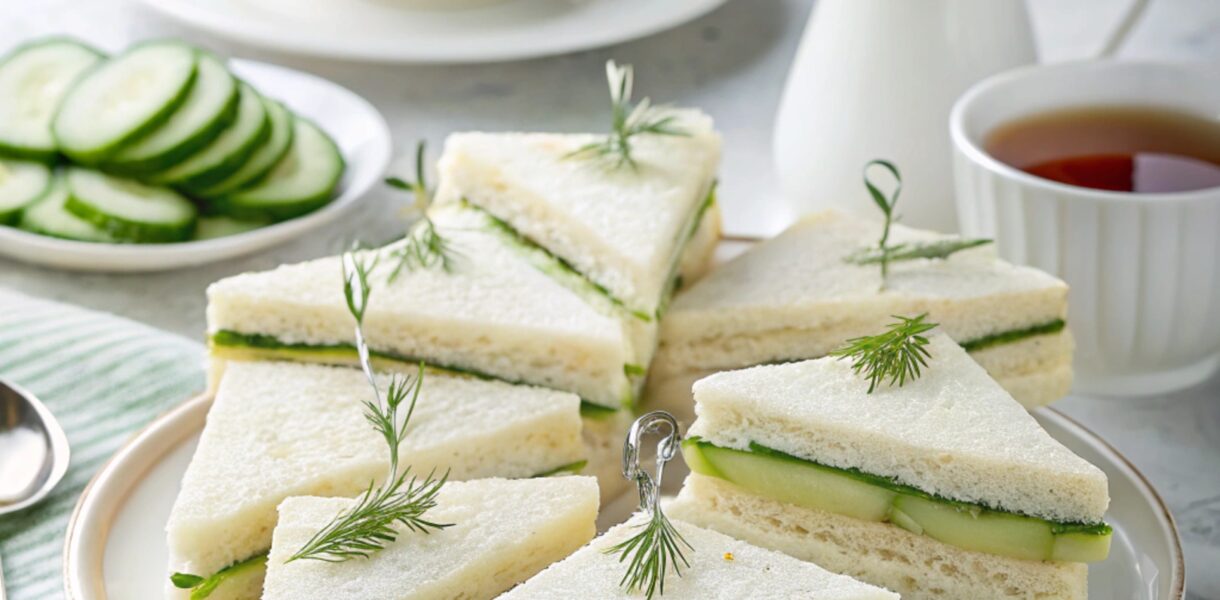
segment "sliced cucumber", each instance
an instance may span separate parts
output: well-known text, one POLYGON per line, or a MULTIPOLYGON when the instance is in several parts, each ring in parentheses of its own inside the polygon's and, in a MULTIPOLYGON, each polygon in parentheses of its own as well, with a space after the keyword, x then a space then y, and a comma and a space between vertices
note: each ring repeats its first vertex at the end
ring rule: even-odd
POLYGON ((1104 560, 1108 553, 1112 530, 1104 524, 1059 523, 934 496, 884 478, 849 470, 833 468, 761 447, 746 451, 719 447, 697 438, 684 440, 682 447, 686 462, 693 472, 726 480, 754 493, 782 502, 875 522, 890 522, 899 527, 964 549, 1027 560, 1052 560, 1072 562, 1093 562, 1104 560))
POLYGON ((211 142, 179 163, 149 178, 153 181, 189 190, 201 189, 220 181, 239 169, 266 140, 270 134, 270 122, 260 94, 248 85, 242 82, 235 120, 211 142))
POLYGON ((52 121, 52 131, 60 150, 75 161, 85 164, 95 164, 107 158, 124 145, 153 130, 167 119, 188 96, 197 72, 198 51, 181 43, 162 41, 138 45, 99 65, 82 76, 65 96, 52 121))
POLYGON ((0 154, 50 163, 57 157, 58 151, 51 130, 51 121, 62 99, 79 76, 102 59, 102 53, 74 40, 63 38, 49 38, 18 47, 0 60, 0 154))
POLYGON ((137 243, 175 242, 189 239, 193 233, 198 210, 189 200, 169 188, 155 186, 79 167, 72 167, 67 170, 69 197, 65 205, 70 212, 102 228, 121 241, 137 243))
POLYGON ((67 186, 62 174, 53 177, 49 191, 22 212, 19 227, 31 232, 53 237, 81 241, 114 243, 114 238, 97 226, 76 216, 65 209, 65 204, 68 198, 67 186))
POLYGON ((213 239, 248 232, 268 225, 271 222, 264 220, 246 221, 220 216, 214 217, 199 217, 193 239, 200 240, 213 239))
POLYGON ((266 142, 256 150, 238 170, 216 184, 194 191, 199 198, 210 198, 220 196, 258 181, 265 176, 288 151, 294 137, 294 118, 291 112, 280 103, 264 97, 264 103, 270 120, 271 132, 266 142))
POLYGON ((116 173, 140 176, 167 169, 180 162, 212 141, 229 125, 235 116, 239 97, 238 83, 220 60, 206 53, 201 52, 196 79, 186 100, 159 127, 120 149, 105 162, 105 169, 116 173))
POLYGON ((245 219, 266 218, 277 221, 296 217, 312 211, 330 201, 344 169, 343 159, 335 143, 313 123, 299 116, 295 119, 293 142, 289 151, 266 177, 252 186, 217 198, 209 199, 211 206, 217 213, 245 219))
POLYGON ((42 163, 0 159, 0 225, 11 225, 17 222, 23 209, 39 199, 48 192, 51 185, 52 175, 51 169, 42 163))

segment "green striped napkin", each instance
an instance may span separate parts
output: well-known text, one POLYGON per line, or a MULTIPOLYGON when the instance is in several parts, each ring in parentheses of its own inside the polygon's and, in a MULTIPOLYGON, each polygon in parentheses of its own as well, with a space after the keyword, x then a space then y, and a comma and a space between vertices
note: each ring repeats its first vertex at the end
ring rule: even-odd
POLYGON ((100 466, 139 428, 204 387, 202 345, 122 318, 57 303, 35 299, 0 289, 0 376, 17 383, 38 396, 60 420, 71 445, 71 464, 63 481, 43 503, 19 513, 0 518, 0 548, 9 600, 44 600, 63 597, 61 557, 66 524, 81 491, 100 466))

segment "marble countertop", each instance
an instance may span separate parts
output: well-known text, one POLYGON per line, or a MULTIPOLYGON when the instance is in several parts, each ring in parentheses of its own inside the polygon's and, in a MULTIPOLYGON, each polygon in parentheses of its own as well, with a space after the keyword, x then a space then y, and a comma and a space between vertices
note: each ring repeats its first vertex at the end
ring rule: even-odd
MULTIPOLYGON (((71 33, 111 49, 145 37, 180 35, 226 54, 266 60, 313 72, 336 81, 364 95, 386 115, 395 137, 398 172, 408 173, 406 156, 419 138, 428 139, 436 148, 447 133, 459 129, 589 130, 602 128, 604 106, 601 65, 608 58, 636 65, 638 89, 655 98, 699 106, 715 116, 726 141, 721 187, 727 230, 739 234, 768 235, 782 228, 787 219, 776 203, 770 157, 772 121, 784 79, 812 3, 806 0, 736 0, 703 18, 661 34, 604 49, 551 58, 492 65, 432 66, 368 66, 269 53, 198 34, 152 15, 131 0, 5 0, 0 3, 0 51, 27 38, 46 33, 71 33)), ((1127 455, 1163 493, 1177 518, 1187 556, 1189 598, 1220 599, 1220 492, 1220 378, 1193 389, 1165 397, 1135 400, 1071 397, 1056 405, 1091 428, 1127 455)), ((124 315, 199 340, 203 335, 206 284, 228 275, 337 252, 352 240, 383 241, 400 233, 397 196, 378 189, 342 223, 259 254, 191 269, 146 275, 106 275, 59 272, 0 259, 0 286, 124 315)), ((1220 61, 1220 3, 1213 0, 1154 0, 1119 57, 1220 61)), ((1123 0, 1029 0, 1043 60, 1054 61, 1089 57, 1100 46, 1106 26, 1123 11, 1123 0)))

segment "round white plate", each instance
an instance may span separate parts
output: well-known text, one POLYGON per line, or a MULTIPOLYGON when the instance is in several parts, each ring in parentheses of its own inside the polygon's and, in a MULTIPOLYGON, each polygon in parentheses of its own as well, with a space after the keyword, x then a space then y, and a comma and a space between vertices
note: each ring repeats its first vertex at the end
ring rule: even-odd
MULTIPOLYGON (((203 395, 156 420, 125 446, 101 469, 84 491, 69 524, 65 542, 64 577, 66 596, 71 600, 104 600, 108 598, 160 598, 165 581, 164 567, 168 562, 164 528, 181 480, 204 425, 211 398, 203 395)), ((1091 566, 1089 580, 1090 596, 1112 600, 1181 600, 1184 596, 1184 564, 1177 531, 1170 513, 1155 490, 1129 462, 1103 440, 1054 409, 1044 409, 1034 414, 1045 429, 1065 446, 1103 470, 1109 478, 1111 505, 1106 517, 1115 530, 1109 559, 1091 566)), ((630 515, 636 495, 629 493, 605 508, 598 524, 602 529, 630 515)), ((679 486, 686 470, 681 464, 667 471, 667 492, 679 486)))
POLYGON ((697 18, 723 4, 725 0, 251 0, 144 0, 145 6, 192 27, 255 46, 294 53, 373 62, 436 63, 495 62, 567 53, 609 45, 653 34, 697 18))
POLYGON ((383 175, 390 159, 391 145, 389 129, 381 114, 363 98, 336 84, 306 73, 260 62, 232 60, 230 66, 234 73, 270 97, 283 102, 295 112, 314 121, 335 140, 346 161, 346 169, 338 189, 338 196, 327 205, 307 215, 240 234, 209 240, 167 244, 107 244, 72 241, 38 235, 13 228, 0 226, 0 254, 23 261, 52 267, 87 271, 132 272, 163 270, 203 264, 250 253, 282 242, 333 221, 353 206, 383 175))

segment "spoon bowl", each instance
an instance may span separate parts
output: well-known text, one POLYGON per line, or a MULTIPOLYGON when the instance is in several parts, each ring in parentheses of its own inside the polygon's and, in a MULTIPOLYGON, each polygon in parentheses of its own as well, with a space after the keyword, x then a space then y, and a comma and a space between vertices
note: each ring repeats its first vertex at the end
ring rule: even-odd
POLYGON ((33 505, 46 497, 65 475, 69 463, 70 451, 66 436, 61 426, 47 407, 32 394, 7 380, 0 379, 0 516, 18 511, 33 505))

